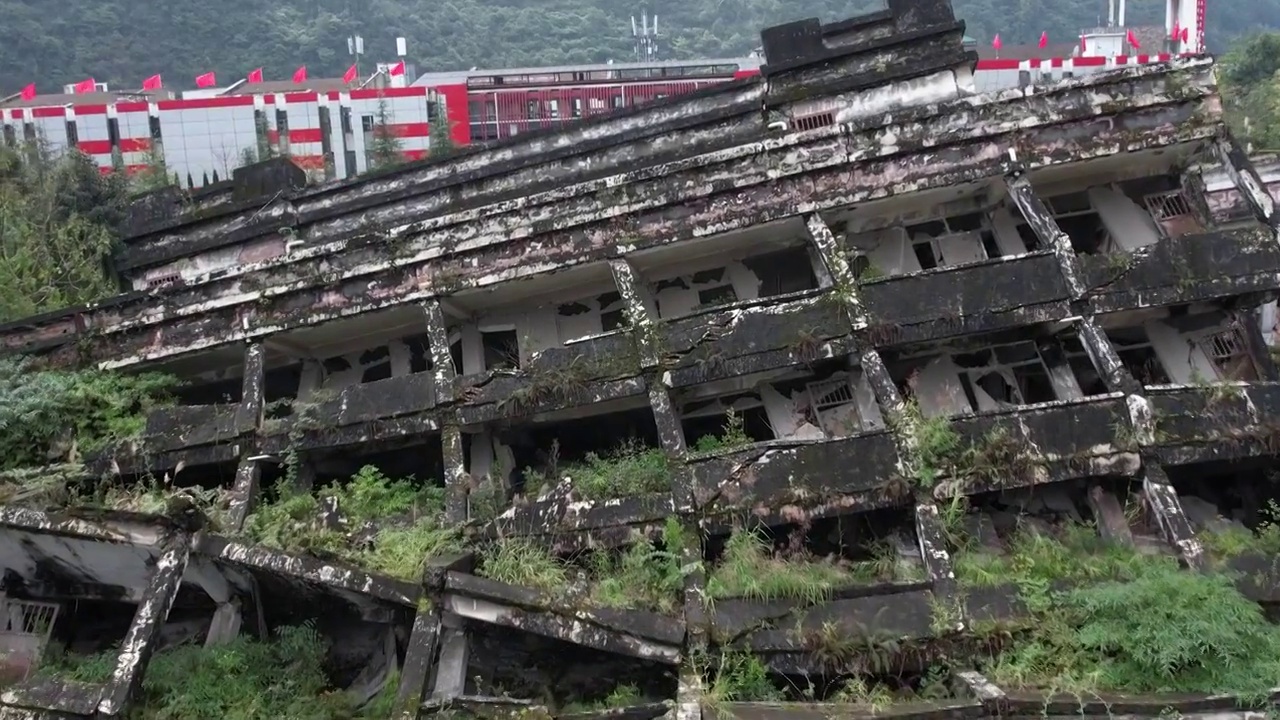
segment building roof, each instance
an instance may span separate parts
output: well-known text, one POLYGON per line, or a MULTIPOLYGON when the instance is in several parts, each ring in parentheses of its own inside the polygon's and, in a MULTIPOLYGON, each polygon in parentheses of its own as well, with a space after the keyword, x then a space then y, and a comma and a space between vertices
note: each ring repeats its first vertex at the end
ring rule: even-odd
POLYGON ((1012 60, 1060 58, 1071 57, 1075 54, 1079 47, 1078 42, 1070 43, 1050 43, 1044 49, 1040 49, 1037 44, 1013 45, 1006 45, 1001 50, 997 51, 988 44, 979 46, 975 48, 981 60, 1002 59, 1012 60))
POLYGON ((741 69, 758 69, 763 62, 761 58, 753 57, 741 57, 737 58, 670 60, 646 62, 604 63, 531 67, 473 69, 460 71, 449 71, 421 74, 412 85, 431 85, 461 82, 474 77, 486 77, 498 75, 539 75, 564 72, 587 72, 611 70, 617 71, 652 68, 674 68, 709 65, 736 65, 741 69))
POLYGON ((19 93, 0 99, 0 108, 49 107, 72 105, 110 104, 120 102, 138 101, 143 102, 170 99, 176 95, 170 90, 150 91, 115 91, 74 94, 60 93, 38 95, 30 100, 23 100, 19 93))
POLYGON ((361 88, 369 80, 348 84, 343 82, 341 78, 310 78, 305 82, 300 84, 287 80, 275 80, 252 84, 242 81, 232 85, 225 90, 221 95, 252 95, 268 93, 285 93, 315 91, 319 92, 342 91, 361 88))

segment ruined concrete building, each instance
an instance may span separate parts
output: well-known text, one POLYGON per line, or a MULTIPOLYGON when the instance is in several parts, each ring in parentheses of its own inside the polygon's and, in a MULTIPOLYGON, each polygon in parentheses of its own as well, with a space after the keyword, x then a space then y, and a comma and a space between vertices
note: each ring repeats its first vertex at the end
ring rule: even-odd
MULTIPOLYGON (((138 203, 115 267, 131 290, 96 305, 31 318, 0 328, 0 347, 51 368, 91 365, 121 373, 157 369, 185 380, 175 403, 150 412, 143 432, 71 462, 9 475, 125 485, 161 477, 174 502, 160 515, 12 501, 0 511, 9 685, 0 717, 116 717, 140 700, 149 664, 179 642, 220 643, 306 621, 331 640, 332 684, 367 699, 394 680, 396 719, 450 712, 696 719, 703 701, 828 700, 831 677, 907 678, 898 690, 918 692, 944 654, 956 718, 1041 706, 975 670, 951 640, 1028 614, 1013 584, 972 582, 963 553, 1006 555, 1016 532, 1055 534, 1058 523, 1090 522, 1104 541, 1200 569, 1212 563, 1201 534, 1225 524, 1256 524, 1270 494, 1264 460, 1277 452, 1280 385, 1255 312, 1280 289, 1280 217, 1260 175, 1224 129, 1211 58, 1189 58, 1016 90, 976 94, 962 28, 946 0, 888 0, 888 10, 827 25, 811 20, 765 29, 763 75, 625 112, 352 181, 306 187, 285 160, 250 166, 218 193, 157 193, 138 203), (418 509, 359 523, 327 492, 370 465, 444 499, 429 522, 462 538, 442 553, 404 543, 389 549, 415 555, 414 572, 398 578, 358 559, 396 543, 384 531, 410 526, 418 509), (315 494, 319 516, 293 518, 357 549, 322 553, 250 533, 253 517, 291 491, 315 494), (51 635, 73 650, 118 653, 102 682, 82 684, 35 671, 51 635), (773 691, 719 690, 731 655, 769 670, 773 691)), ((1244 594, 1262 602, 1280 595, 1257 576, 1244 594)))

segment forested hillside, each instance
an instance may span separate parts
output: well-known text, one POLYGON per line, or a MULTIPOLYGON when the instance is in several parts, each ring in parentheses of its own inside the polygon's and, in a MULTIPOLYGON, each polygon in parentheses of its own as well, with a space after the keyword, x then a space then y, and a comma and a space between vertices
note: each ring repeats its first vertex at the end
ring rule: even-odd
MULTIPOLYGON (((159 71, 172 87, 190 86, 195 75, 215 69, 228 79, 265 65, 268 77, 285 78, 299 64, 307 63, 313 74, 340 74, 349 62, 344 38, 353 31, 365 36, 371 57, 387 58, 395 52, 393 38, 401 34, 409 39, 410 58, 422 71, 488 66, 516 66, 627 59, 630 48, 630 16, 644 9, 659 14, 667 58, 741 55, 757 46, 761 27, 810 16, 836 20, 882 6, 880 0, 481 0, 223 0, 219 2, 108 0, 0 0, 0 91, 14 91, 32 80, 46 86, 93 78, 130 86, 159 71)), ((1033 42, 1045 30, 1056 40, 1072 39, 1080 28, 1096 24, 1106 13, 1107 0, 954 0, 957 14, 968 22, 970 34, 985 42, 997 31, 1007 43, 1033 42)), ((1280 0, 1210 0, 1208 39, 1212 50, 1221 51, 1237 36, 1280 26, 1280 0)), ((1129 0, 1130 24, 1163 20, 1164 0, 1129 0)))

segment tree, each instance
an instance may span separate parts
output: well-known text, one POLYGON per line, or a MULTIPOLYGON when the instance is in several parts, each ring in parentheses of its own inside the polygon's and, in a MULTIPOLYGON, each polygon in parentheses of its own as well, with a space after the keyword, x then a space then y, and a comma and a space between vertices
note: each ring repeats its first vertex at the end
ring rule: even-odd
POLYGON ((392 118, 387 101, 380 97, 375 116, 371 139, 367 147, 370 169, 380 169, 396 165, 404 161, 403 145, 399 137, 395 135, 391 125, 392 118))
POLYGON ((1239 43, 1223 58, 1220 73, 1222 90, 1229 121, 1239 138, 1252 146, 1256 152, 1280 150, 1280 75, 1280 33, 1266 33, 1257 35, 1239 43))
POLYGON ((445 104, 436 99, 432 115, 436 121, 431 123, 429 130, 429 141, 430 157, 435 158, 447 157, 457 150, 451 134, 451 124, 447 116, 445 104))
POLYGON ((44 142, 38 140, 17 149, 0 148, 0 322, 97 301, 120 290, 109 272, 109 259, 115 247, 118 230, 123 222, 127 201, 128 183, 121 172, 102 176, 93 160, 75 150, 55 157, 44 142))
POLYGON ((169 185, 178 185, 177 176, 170 177, 166 162, 161 148, 153 143, 148 149, 145 155, 145 167, 132 177, 132 184, 135 190, 142 192, 160 189, 169 185))

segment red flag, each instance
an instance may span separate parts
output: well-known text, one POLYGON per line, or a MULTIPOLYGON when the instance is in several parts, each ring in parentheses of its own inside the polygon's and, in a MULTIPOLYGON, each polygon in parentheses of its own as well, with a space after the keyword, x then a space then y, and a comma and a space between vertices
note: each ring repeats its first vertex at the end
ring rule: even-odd
POLYGON ((1087 43, 1086 36, 1082 35, 1080 38, 1080 51, 1083 56, 1087 50, 1087 43))
POLYGON ((259 68, 249 72, 246 79, 248 83, 263 83, 263 68, 259 68))
POLYGON ((142 90, 147 91, 154 90, 158 90, 162 88, 162 78, 160 74, 157 74, 144 79, 142 86, 142 90))
POLYGON ((74 85, 73 90, 75 94, 81 94, 94 92, 96 88, 96 83, 94 79, 90 77, 74 85))
POLYGON ((349 84, 357 80, 358 74, 357 66, 354 64, 348 68, 344 74, 342 80, 344 84, 349 84))
POLYGON ((1181 34, 1180 29, 1180 24, 1175 20, 1173 24, 1170 39, 1176 42, 1179 40, 1181 34))
POLYGON ((1047 32, 1043 32, 1039 40, 1038 45, 1039 49, 1045 49, 1048 44, 1048 39, 1047 32))
POLYGON ((207 88, 216 85, 216 76, 214 72, 210 72, 199 75, 194 79, 198 88, 207 88))
POLYGON ((1133 31, 1131 29, 1127 31, 1126 38, 1126 42, 1130 45, 1135 49, 1140 49, 1142 47, 1133 31))
POLYGON ((1189 42, 1189 28, 1182 28, 1181 33, 1181 40, 1183 44, 1189 42))
POLYGON ((1002 47, 1002 42, 999 34, 997 33, 994 38, 992 42, 992 46, 995 50, 999 51, 1002 47))
POLYGON ((298 84, 306 82, 307 76, 306 66, 305 65, 298 68, 293 75, 292 78, 293 83, 298 84))
POLYGON ((401 76, 405 74, 405 62, 402 58, 396 65, 391 67, 387 73, 391 76, 401 76))
POLYGON ((31 83, 23 88, 21 92, 21 99, 24 101, 31 101, 37 96, 35 83, 31 83))

